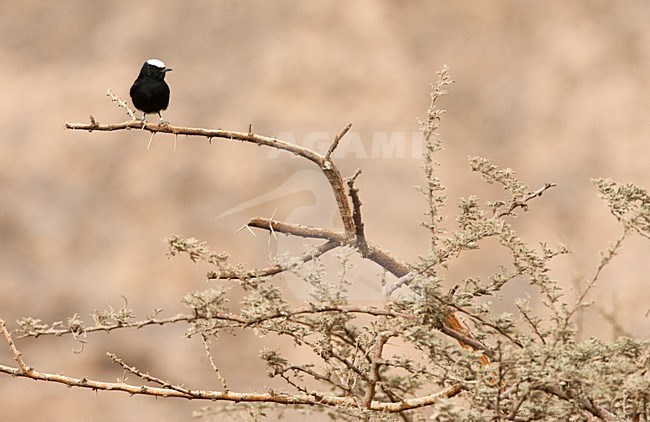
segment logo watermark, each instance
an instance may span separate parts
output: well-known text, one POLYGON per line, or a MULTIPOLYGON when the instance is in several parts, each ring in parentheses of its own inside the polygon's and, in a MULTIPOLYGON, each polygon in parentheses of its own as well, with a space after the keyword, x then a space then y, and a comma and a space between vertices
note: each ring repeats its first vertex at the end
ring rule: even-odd
MULTIPOLYGON (((332 155, 333 159, 378 160, 395 159, 406 160, 411 159, 418 160, 422 157, 424 141, 422 132, 418 128, 416 123, 407 126, 403 123, 399 124, 382 123, 355 125, 347 132, 332 155)), ((327 129, 318 129, 319 124, 312 125, 309 130, 300 128, 300 125, 274 131, 275 138, 298 145, 322 154, 326 152, 340 129, 346 125, 342 123, 337 125, 329 124, 327 129)), ((266 158, 275 159, 284 158, 281 151, 269 149, 266 158)))

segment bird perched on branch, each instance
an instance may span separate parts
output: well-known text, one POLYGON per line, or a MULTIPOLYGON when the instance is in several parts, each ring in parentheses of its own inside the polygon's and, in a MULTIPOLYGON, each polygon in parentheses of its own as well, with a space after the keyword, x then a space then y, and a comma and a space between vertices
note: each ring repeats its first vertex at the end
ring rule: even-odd
POLYGON ((130 95, 135 107, 144 113, 142 119, 143 123, 147 114, 156 113, 159 115, 161 123, 165 122, 161 114, 161 110, 166 110, 168 106, 170 97, 170 89, 164 79, 166 72, 171 71, 171 68, 167 68, 161 60, 155 59, 149 59, 144 63, 138 76, 130 89, 130 95))

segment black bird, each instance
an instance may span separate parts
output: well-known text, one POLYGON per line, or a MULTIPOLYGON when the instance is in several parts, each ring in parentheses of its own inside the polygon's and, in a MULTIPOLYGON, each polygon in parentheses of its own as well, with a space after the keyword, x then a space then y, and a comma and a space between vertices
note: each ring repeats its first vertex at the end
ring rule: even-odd
POLYGON ((164 80, 166 72, 171 71, 171 68, 167 68, 163 62, 157 59, 149 59, 144 64, 137 78, 130 89, 130 95, 134 105, 137 109, 143 112, 142 122, 145 121, 146 114, 154 113, 158 114, 162 123, 164 120, 160 112, 167 109, 170 97, 170 88, 164 80))

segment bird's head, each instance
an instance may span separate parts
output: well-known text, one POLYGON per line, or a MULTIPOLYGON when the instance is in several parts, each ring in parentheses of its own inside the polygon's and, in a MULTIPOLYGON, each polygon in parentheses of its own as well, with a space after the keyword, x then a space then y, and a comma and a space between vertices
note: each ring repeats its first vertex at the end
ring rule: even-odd
POLYGON ((155 59, 148 59, 144 64, 141 71, 141 75, 156 79, 164 79, 166 72, 173 70, 165 66, 165 65, 161 60, 155 59))

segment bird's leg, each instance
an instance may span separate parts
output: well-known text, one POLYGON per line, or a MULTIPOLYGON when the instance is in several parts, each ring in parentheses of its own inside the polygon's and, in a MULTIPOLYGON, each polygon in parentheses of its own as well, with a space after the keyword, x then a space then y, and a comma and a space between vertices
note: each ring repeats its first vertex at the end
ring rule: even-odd
POLYGON ((145 119, 146 115, 146 113, 143 113, 143 115, 141 119, 139 119, 142 124, 142 128, 144 128, 145 124, 147 123, 145 119))
POLYGON ((161 112, 159 110, 158 114, 160 118, 160 125, 165 126, 169 125, 169 122, 163 119, 161 112))

